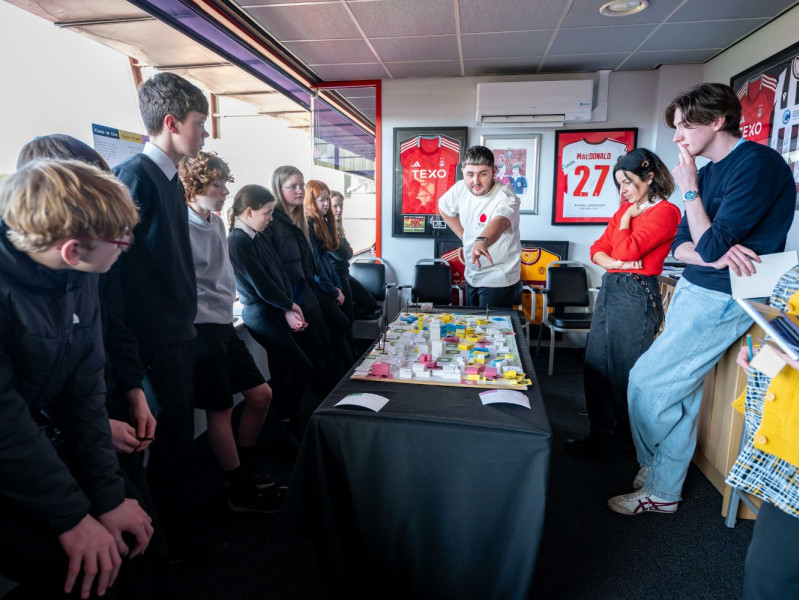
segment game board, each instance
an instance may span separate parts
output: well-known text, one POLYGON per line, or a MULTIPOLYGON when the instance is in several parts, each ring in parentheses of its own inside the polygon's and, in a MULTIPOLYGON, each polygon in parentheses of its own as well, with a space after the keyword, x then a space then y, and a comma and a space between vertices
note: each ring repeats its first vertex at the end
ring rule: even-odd
POLYGON ((443 313, 407 313, 399 315, 388 327, 383 336, 356 368, 351 378, 357 380, 397 382, 419 384, 526 390, 531 381, 523 371, 515 336, 510 317, 473 314, 443 313))

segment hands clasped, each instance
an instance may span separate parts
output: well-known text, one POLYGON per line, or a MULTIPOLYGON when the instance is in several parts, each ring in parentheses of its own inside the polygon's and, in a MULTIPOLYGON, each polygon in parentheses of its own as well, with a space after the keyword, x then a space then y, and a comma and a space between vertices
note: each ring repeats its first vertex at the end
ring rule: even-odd
POLYGON ((122 555, 133 557, 144 552, 153 533, 152 520, 134 499, 126 499, 118 507, 102 515, 97 520, 88 514, 74 527, 58 536, 59 542, 67 555, 69 561, 64 591, 70 594, 79 575, 83 573, 81 585, 81 598, 88 598, 95 580, 97 578, 97 595, 104 595, 108 587, 114 584, 119 571, 122 555), (121 536, 123 531, 132 534, 136 541, 132 552, 121 536))

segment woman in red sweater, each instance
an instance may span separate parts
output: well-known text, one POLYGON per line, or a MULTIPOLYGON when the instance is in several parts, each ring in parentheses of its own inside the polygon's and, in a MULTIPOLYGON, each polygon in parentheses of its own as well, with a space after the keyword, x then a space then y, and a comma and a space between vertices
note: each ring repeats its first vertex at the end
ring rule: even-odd
POLYGON ((678 208, 666 200, 674 190, 674 182, 670 173, 659 157, 647 149, 638 148, 619 158, 614 168, 615 183, 621 194, 621 204, 602 235, 589 249, 592 261, 606 270, 597 299, 587 346, 584 373, 584 386, 591 431, 586 438, 566 441, 566 450, 579 454, 607 457, 632 446, 627 403, 628 374, 639 356, 645 352, 653 342, 663 316, 663 311, 657 278, 671 247, 681 216, 678 208))

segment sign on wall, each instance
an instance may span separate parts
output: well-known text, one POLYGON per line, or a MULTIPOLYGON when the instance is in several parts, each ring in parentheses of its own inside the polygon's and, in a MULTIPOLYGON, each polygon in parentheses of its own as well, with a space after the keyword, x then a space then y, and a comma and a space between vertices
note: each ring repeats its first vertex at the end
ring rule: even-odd
POLYGON ((608 223, 619 206, 619 195, 615 186, 612 170, 619 157, 635 148, 637 140, 637 127, 627 129, 569 130, 556 132, 556 154, 552 225, 608 223))
POLYGON ((129 157, 142 152, 145 143, 149 140, 148 136, 121 130, 93 123, 92 128, 94 149, 101 155, 112 168, 129 157))

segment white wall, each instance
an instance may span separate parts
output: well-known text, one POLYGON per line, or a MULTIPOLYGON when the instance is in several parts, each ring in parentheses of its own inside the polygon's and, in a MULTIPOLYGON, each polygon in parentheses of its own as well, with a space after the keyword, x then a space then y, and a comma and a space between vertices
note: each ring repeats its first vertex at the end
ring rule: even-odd
MULTIPOLYGON (((539 170, 538 215, 521 215, 520 230, 522 239, 567 240, 571 241, 570 258, 591 265, 592 284, 598 284, 603 271, 590 262, 589 247, 602 234, 603 226, 555 226, 551 225, 555 151, 555 135, 552 129, 495 129, 472 126, 474 122, 477 83, 488 81, 509 81, 525 79, 591 78, 593 74, 532 77, 485 77, 397 80, 383 81, 383 157, 382 254, 389 258, 400 282, 409 283, 412 277, 412 266, 419 259, 433 256, 434 243, 431 239, 391 238, 393 181, 391 175, 393 171, 393 128, 413 126, 469 126, 469 145, 479 143, 481 134, 502 134, 532 132, 543 134, 539 170)), ((659 71, 645 71, 612 73, 610 78, 608 120, 573 128, 639 127, 639 145, 656 149, 665 143, 660 120, 662 95, 673 96, 672 88, 681 89, 696 82, 702 71, 694 67, 684 70, 674 68, 663 77, 659 71)), ((677 154, 672 152, 675 163, 677 154)))
POLYGON ((60 133, 71 135, 92 145, 91 122, 136 132, 142 130, 128 57, 71 31, 55 27, 52 23, 10 4, 0 1, 0 70, 3 80, 0 108, 2 131, 0 138, 0 174, 15 172, 17 154, 22 145, 37 135, 60 133))
MULTIPOLYGON (((706 64, 703 70, 703 81, 729 83, 730 78, 781 51, 799 41, 799 7, 795 7, 784 15, 706 64)), ((795 217, 792 227, 789 232, 786 246, 788 250, 799 249, 799 218, 795 217)))

